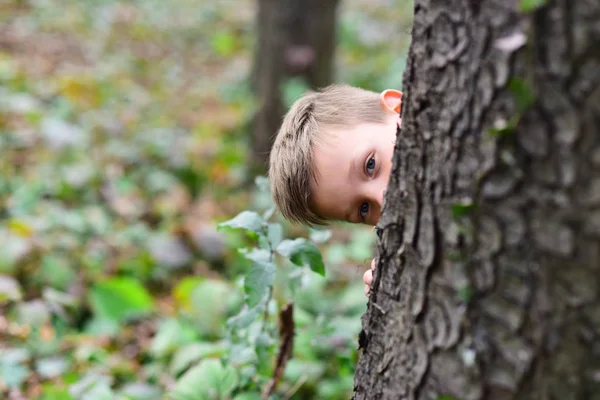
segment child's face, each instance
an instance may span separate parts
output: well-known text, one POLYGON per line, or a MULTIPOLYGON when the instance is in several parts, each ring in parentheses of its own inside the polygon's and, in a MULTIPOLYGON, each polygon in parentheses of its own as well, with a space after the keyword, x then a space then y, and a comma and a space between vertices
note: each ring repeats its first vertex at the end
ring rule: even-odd
POLYGON ((317 182, 311 189, 311 208, 319 215, 328 219, 376 225, 380 217, 384 190, 387 186, 391 170, 393 153, 397 127, 400 122, 400 97, 395 90, 391 98, 386 99, 383 92, 381 104, 389 115, 383 123, 364 123, 349 129, 331 129, 326 131, 322 142, 314 148, 314 158, 317 170, 317 182))

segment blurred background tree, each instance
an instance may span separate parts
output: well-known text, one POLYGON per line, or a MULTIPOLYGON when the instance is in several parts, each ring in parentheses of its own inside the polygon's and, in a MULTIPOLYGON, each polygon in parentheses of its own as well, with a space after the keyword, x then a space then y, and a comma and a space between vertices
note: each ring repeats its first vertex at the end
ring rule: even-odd
POLYGON ((257 26, 258 30, 258 43, 252 77, 259 108, 253 124, 253 156, 258 165, 265 165, 271 146, 285 110, 282 95, 283 86, 288 78, 297 78, 301 85, 314 89, 332 84, 333 78, 333 65, 336 35, 336 19, 339 0, 258 0, 257 26))
MULTIPOLYGON (((189 0, 80 0, 0 1, 0 399, 159 399, 191 382, 207 383, 193 391, 202 400, 218 387, 221 398, 253 399, 272 375, 279 342, 277 327, 278 310, 290 299, 294 299, 295 351, 272 398, 325 399, 350 398, 356 353, 355 341, 366 302, 362 292, 361 277, 371 255, 374 234, 360 227, 334 227, 329 231, 314 232, 282 222, 277 214, 270 218, 270 240, 303 237, 317 243, 325 263, 325 278, 278 255, 276 276, 266 275, 249 285, 255 264, 237 249, 260 246, 259 235, 230 230, 217 230, 217 224, 245 210, 268 211, 271 205, 263 179, 254 185, 252 122, 264 94, 251 81, 262 73, 253 66, 259 47, 258 3, 252 0, 221 1, 189 0), (265 310, 237 331, 228 322, 250 304, 265 310), (275 284, 270 302, 261 299, 267 281, 275 284)), ((338 4, 333 63, 334 80, 375 90, 399 86, 408 42, 413 5, 402 0, 346 0, 338 4)), ((308 87, 329 79, 307 69, 299 80, 288 71, 280 83, 282 108, 271 112, 277 117, 308 87)), ((294 34, 313 31, 302 9, 295 16, 300 18, 294 34)), ((289 39, 296 51, 305 47, 302 37, 289 39)))

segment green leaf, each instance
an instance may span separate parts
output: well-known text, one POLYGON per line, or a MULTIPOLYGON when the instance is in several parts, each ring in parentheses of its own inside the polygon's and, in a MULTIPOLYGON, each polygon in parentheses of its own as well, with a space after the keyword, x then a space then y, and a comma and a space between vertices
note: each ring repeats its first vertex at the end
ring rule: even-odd
POLYGON ((275 276, 276 268, 274 264, 266 262, 262 262, 260 263, 254 263, 244 281, 244 290, 247 296, 247 302, 248 306, 253 307, 257 305, 268 293, 273 283, 275 276))
POLYGON ((231 366, 224 367, 219 359, 207 359, 202 361, 197 365, 186 372, 177 382, 175 388, 169 397, 174 400, 207 400, 215 398, 227 398, 235 388, 238 382, 238 378, 235 369, 231 366))
POLYGON ((228 350, 228 348, 225 343, 219 342, 196 342, 180 347, 174 354, 169 369, 174 376, 178 375, 186 369, 192 364, 197 362, 204 358, 208 357, 212 358, 224 356, 228 350))
POLYGON ((243 211, 232 219, 221 223, 218 226, 219 228, 224 227, 228 227, 236 229, 244 229, 255 233, 260 235, 264 235, 263 228, 265 221, 258 213, 251 211, 243 211))
POLYGON ((0 358, 1 362, 8 364, 15 364, 26 363, 30 361, 32 357, 31 350, 24 347, 10 347, 8 348, 0 348, 0 358))
POLYGON ((500 120, 493 126, 488 129, 488 133, 489 133, 491 137, 498 137, 505 136, 514 132, 517 127, 521 117, 520 115, 513 115, 509 121, 500 120))
POLYGON ((234 294, 230 285, 225 281, 214 279, 206 279, 195 288, 192 293, 193 315, 199 333, 210 336, 219 336, 224 328, 223 321, 228 312, 228 301, 234 294))
POLYGON ((185 185, 188 190, 194 199, 202 189, 205 179, 199 172, 188 166, 186 166, 173 171, 173 173, 180 182, 185 185))
POLYGON ((285 240, 281 242, 276 251, 283 256, 288 258, 296 265, 300 266, 309 265, 311 270, 323 276, 325 275, 325 268, 320 250, 311 242, 303 238, 298 238, 294 240, 285 240))
POLYGON ((262 311, 258 307, 252 308, 245 307, 235 316, 228 319, 227 324, 229 328, 233 330, 237 330, 244 329, 251 325, 259 316, 262 311))
POLYGON ((75 400, 69 393, 67 389, 59 386, 51 386, 43 385, 43 391, 40 400, 75 400))
POLYGON ((211 38, 211 46, 214 52, 218 55, 224 57, 228 57, 232 55, 235 51, 237 47, 237 40, 235 36, 229 32, 218 32, 213 34, 211 38))
POLYGON ((72 285, 76 275, 72 265, 72 261, 66 257, 60 257, 49 254, 42 258, 40 268, 38 272, 39 279, 46 285, 48 285, 60 290, 65 290, 72 285))
POLYGON ((93 336, 103 336, 114 337, 118 335, 120 331, 121 327, 119 321, 114 320, 104 317, 100 316, 96 316, 88 321, 85 326, 85 332, 93 336))
POLYGON ((28 368, 20 364, 0 362, 0 379, 7 387, 16 389, 20 388, 25 381, 28 377, 30 372, 28 368))
POLYGON ((451 210, 453 219, 456 220, 468 215, 474 211, 476 207, 474 203, 473 203, 471 199, 466 199, 452 204, 451 210))
MULTIPOLYGON (((131 400, 158 400, 162 398, 162 393, 161 389, 157 386, 152 385, 144 382, 132 382, 124 385, 120 392, 120 395, 125 396, 124 399, 131 400)), ((124 398, 122 397, 117 397, 117 399, 124 398)))
POLYGON ((109 385, 102 382, 95 385, 88 391, 85 394, 82 398, 89 400, 113 400, 117 398, 109 385))
POLYGON ((258 263, 269 263, 271 256, 271 252, 266 249, 260 249, 256 248, 249 251, 246 249, 239 249, 239 252, 244 255, 244 257, 251 261, 258 263))
POLYGON ((55 378, 63 374, 68 370, 70 366, 70 362, 63 357, 57 356, 55 357, 50 357, 42 359, 38 359, 36 362, 36 371, 38 375, 45 379, 50 379, 55 378))
POLYGON ((258 393, 240 393, 236 397, 235 396, 233 400, 261 400, 262 398, 260 394, 258 393))
POLYGON ((199 276, 183 277, 175 286, 172 293, 177 305, 182 308, 186 310, 192 310, 192 294, 195 288, 203 282, 206 278, 199 276))
POLYGON ((196 338, 196 334, 195 330, 188 326, 173 318, 169 318, 161 321, 157 332, 152 341, 149 351, 152 355, 158 358, 166 357, 176 350, 176 349, 185 344, 190 343, 196 338))
POLYGON ((12 277, 5 275, 0 275, 0 303, 7 301, 19 301, 22 297, 21 287, 17 280, 12 277))
POLYGON ((276 248, 281 242, 283 238, 283 228, 281 224, 277 223, 270 223, 268 226, 268 233, 267 237, 269 241, 272 248, 276 248))
POLYGON ((546 4, 546 0, 521 0, 520 3, 520 11, 524 13, 529 13, 546 4))
POLYGON ((514 77, 510 80, 508 84, 508 89, 514 94, 518 112, 522 113, 528 109, 536 100, 535 95, 529 83, 519 78, 514 77))
POLYGON ((331 237, 332 235, 332 231, 328 229, 310 229, 310 233, 309 236, 312 241, 319 244, 327 242, 331 237))
POLYGON ((116 277, 98 283, 93 286, 90 293, 89 300, 94 313, 100 316, 114 321, 121 322, 128 318, 139 317, 147 314, 153 310, 154 306, 152 298, 148 292, 138 281, 131 278, 121 277, 116 277))
POLYGON ((314 381, 315 382, 320 380, 325 372, 326 367, 325 363, 312 360, 302 360, 297 358, 293 358, 289 360, 284 372, 284 377, 290 381, 296 381, 304 376, 310 381, 314 381))
POLYGON ((473 295, 473 290, 471 286, 467 285, 460 287, 457 291, 457 295, 462 302, 466 304, 468 304, 470 301, 473 295))
POLYGON ((244 365, 255 364, 258 360, 256 351, 253 347, 242 344, 233 345, 230 349, 230 353, 227 362, 237 369, 244 365))

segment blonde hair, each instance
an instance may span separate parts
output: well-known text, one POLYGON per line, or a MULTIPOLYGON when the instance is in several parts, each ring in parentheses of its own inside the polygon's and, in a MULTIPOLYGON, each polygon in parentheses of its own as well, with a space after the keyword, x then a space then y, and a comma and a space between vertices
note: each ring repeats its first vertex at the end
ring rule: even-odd
POLYGON ((376 123, 385 121, 385 113, 379 105, 379 93, 345 85, 332 85, 317 92, 308 92, 295 102, 286 115, 278 132, 271 150, 269 164, 269 175, 272 196, 277 207, 287 220, 308 225, 326 225, 327 219, 316 214, 310 207, 310 191, 311 183, 316 183, 318 170, 314 167, 313 148, 319 141, 325 129, 336 128, 343 129, 363 123, 372 122, 376 123))

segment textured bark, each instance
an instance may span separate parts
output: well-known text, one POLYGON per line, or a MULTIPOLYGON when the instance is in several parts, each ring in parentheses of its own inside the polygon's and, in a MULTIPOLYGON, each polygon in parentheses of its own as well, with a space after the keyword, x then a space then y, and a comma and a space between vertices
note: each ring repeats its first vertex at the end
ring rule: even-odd
POLYGON ((253 80, 255 93, 260 105, 254 120, 252 131, 252 148, 255 161, 262 165, 267 160, 271 145, 284 113, 281 88, 286 78, 299 76, 303 77, 309 86, 316 88, 325 86, 332 82, 332 73, 335 43, 336 12, 339 0, 259 0, 257 22, 259 41, 254 65, 253 80))
POLYGON ((546 5, 529 14, 520 12, 517 0, 417 0, 409 59, 404 76, 403 125, 396 144, 393 171, 384 202, 377 271, 359 342, 362 349, 355 378, 355 399, 436 399, 444 394, 459 399, 600 399, 600 3, 596 0, 548 0, 546 5))

